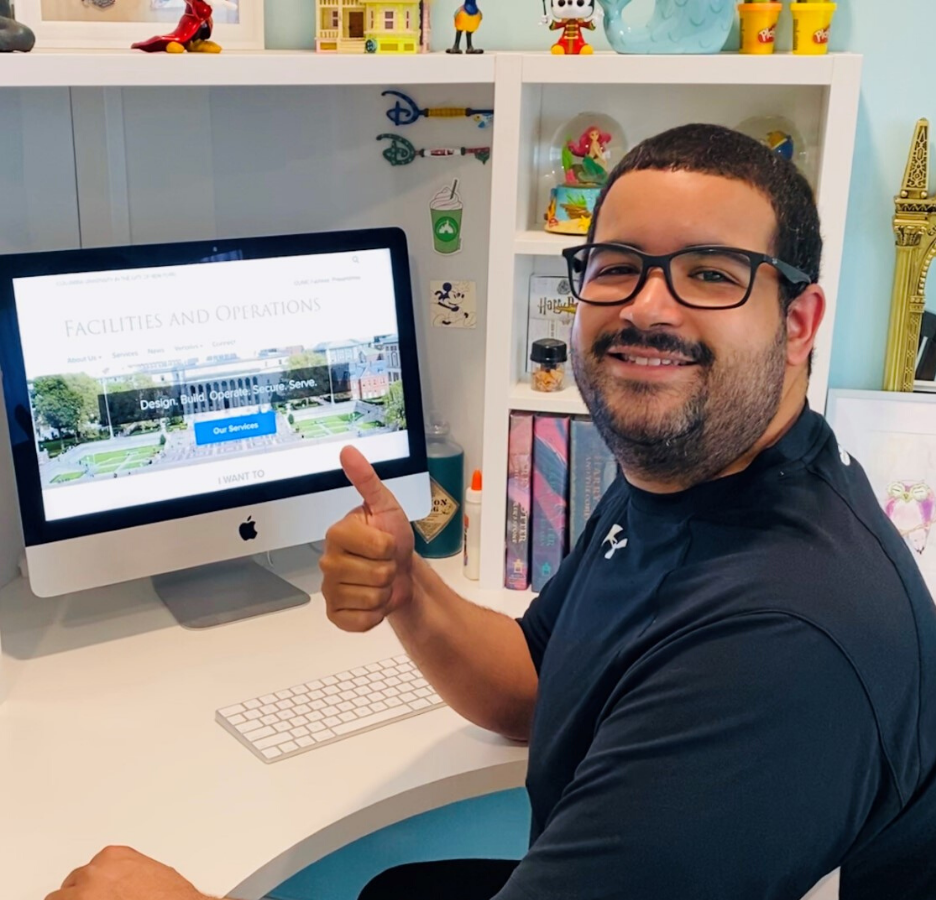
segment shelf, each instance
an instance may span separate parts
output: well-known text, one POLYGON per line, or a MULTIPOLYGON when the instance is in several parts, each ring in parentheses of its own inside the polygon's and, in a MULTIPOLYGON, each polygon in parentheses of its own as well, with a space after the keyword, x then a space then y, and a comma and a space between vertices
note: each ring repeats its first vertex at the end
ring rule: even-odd
POLYGON ((851 54, 831 54, 825 57, 795 57, 788 53, 766 58, 727 53, 704 56, 653 56, 600 53, 587 57, 556 57, 549 53, 487 53, 475 56, 440 53, 409 55, 323 54, 306 51, 226 51, 218 56, 197 54, 173 55, 125 50, 36 50, 26 54, 0 54, 0 87, 245 86, 294 85, 380 85, 494 83, 498 59, 520 59, 524 84, 690 84, 831 85, 836 61, 851 54))
POLYGON ((559 256, 564 248, 581 244, 585 242, 585 235, 566 235, 552 234, 542 230, 531 230, 517 233, 514 244, 515 255, 551 256, 555 257, 559 256))
POLYGON ((763 57, 728 53, 705 55, 622 55, 607 52, 586 56, 552 57, 546 54, 524 54, 521 79, 528 84, 739 84, 762 85, 828 85, 832 83, 836 59, 852 54, 831 54, 820 57, 796 56, 789 53, 763 57))
POLYGON ((587 415, 588 411, 577 389, 574 384, 560 391, 550 393, 534 391, 528 382, 519 382, 514 385, 508 396, 508 409, 569 415, 587 415))
POLYGON ((494 54, 455 57, 444 53, 413 55, 320 54, 306 51, 226 51, 219 55, 146 53, 129 50, 36 50, 26 54, 0 54, 0 87, 232 86, 309 85, 387 85, 469 83, 493 83, 496 65, 494 54))

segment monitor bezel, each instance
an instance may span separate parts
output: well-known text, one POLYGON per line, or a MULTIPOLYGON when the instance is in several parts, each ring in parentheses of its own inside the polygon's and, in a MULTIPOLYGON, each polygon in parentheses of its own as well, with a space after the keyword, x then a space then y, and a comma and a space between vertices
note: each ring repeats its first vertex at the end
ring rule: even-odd
MULTIPOLYGON (((341 469, 226 490, 51 521, 46 521, 22 348, 12 280, 25 277, 192 264, 212 265, 205 257, 239 251, 245 259, 254 259, 387 249, 391 255, 399 341, 402 346, 417 347, 407 239, 400 228, 377 228, 364 230, 294 234, 0 255, 0 365, 24 538, 27 547, 164 522, 347 487, 349 483, 341 469)), ((408 458, 375 463, 376 472, 382 480, 427 472, 422 399, 417 353, 400 354, 409 450, 408 458)))

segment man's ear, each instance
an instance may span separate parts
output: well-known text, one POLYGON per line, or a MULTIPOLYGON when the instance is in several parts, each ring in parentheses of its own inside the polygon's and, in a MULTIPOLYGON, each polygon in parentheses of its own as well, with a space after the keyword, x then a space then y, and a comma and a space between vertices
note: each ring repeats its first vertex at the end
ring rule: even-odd
POLYGON ((813 349, 818 330, 823 320, 826 308, 826 298, 823 289, 816 283, 806 288, 789 306, 786 316, 787 340, 787 364, 794 367, 806 364, 813 349))

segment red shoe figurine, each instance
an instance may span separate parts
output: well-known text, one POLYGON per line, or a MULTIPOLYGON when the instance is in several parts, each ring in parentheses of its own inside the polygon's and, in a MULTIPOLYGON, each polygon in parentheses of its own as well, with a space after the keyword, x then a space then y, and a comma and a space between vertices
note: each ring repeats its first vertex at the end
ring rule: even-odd
POLYGON ((216 43, 210 40, 213 25, 212 18, 212 6, 205 0, 185 0, 186 8, 175 30, 169 34, 153 37, 147 40, 132 44, 132 48, 150 52, 158 52, 181 53, 186 51, 195 52, 220 53, 222 48, 216 43))

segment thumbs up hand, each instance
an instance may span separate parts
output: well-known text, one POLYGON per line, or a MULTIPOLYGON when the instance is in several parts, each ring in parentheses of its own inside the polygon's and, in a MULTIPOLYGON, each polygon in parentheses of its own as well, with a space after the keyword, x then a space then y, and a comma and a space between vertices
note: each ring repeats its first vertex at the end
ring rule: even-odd
POLYGON ((367 632, 412 599, 414 540, 410 523, 395 497, 383 484, 370 464, 356 448, 348 446, 342 450, 340 459, 346 475, 361 497, 363 504, 329 529, 326 535, 325 552, 319 563, 324 576, 322 588, 329 620, 344 631, 367 632))

